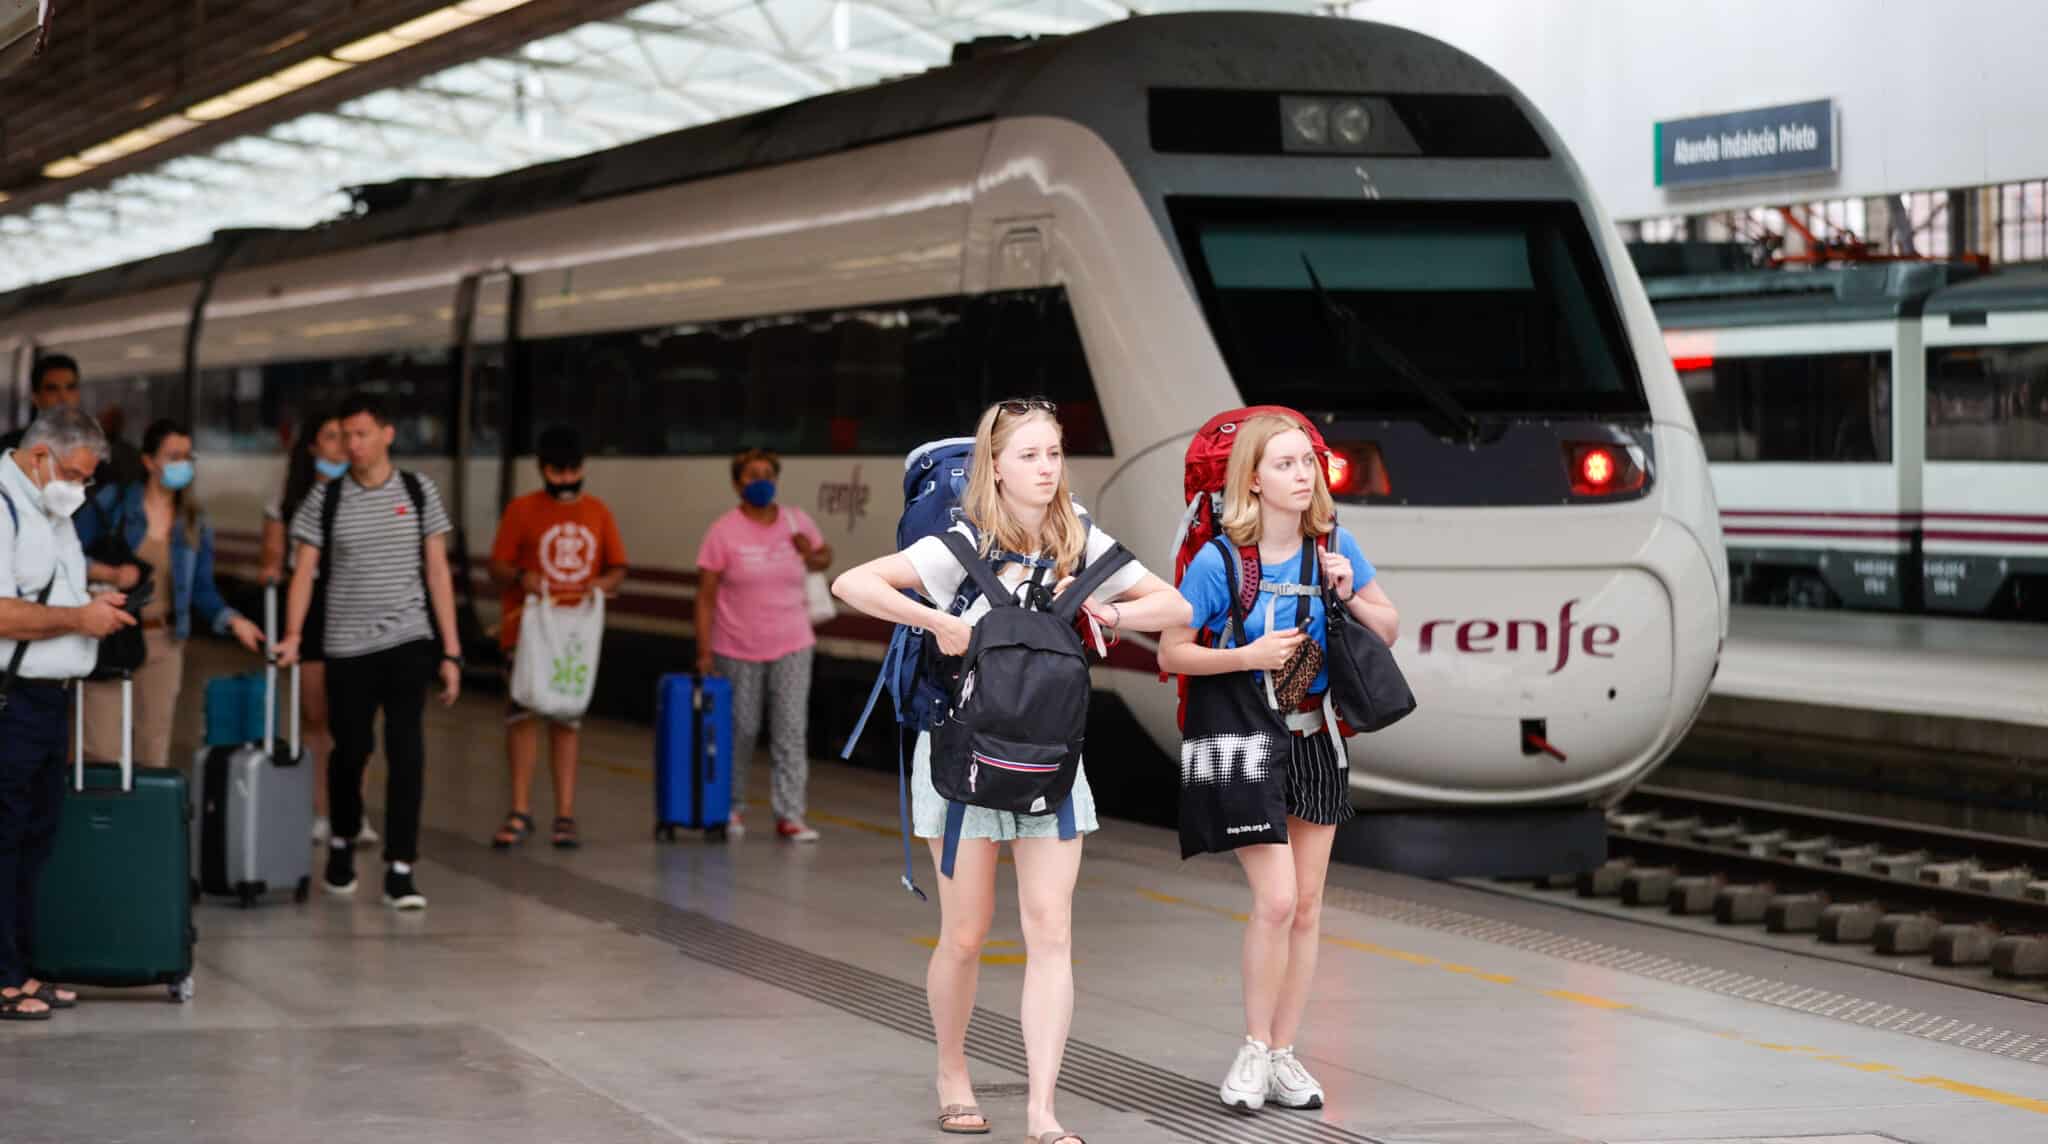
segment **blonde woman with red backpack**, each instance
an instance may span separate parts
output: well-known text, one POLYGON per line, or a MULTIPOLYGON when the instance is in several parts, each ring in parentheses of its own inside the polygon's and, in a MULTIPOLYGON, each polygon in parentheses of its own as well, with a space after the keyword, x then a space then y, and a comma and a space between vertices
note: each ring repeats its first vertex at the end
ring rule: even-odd
POLYGON ((1293 1052, 1316 968, 1323 891, 1336 828, 1353 816, 1344 751, 1329 696, 1328 635, 1330 599, 1390 646, 1398 635, 1398 614, 1353 536, 1337 525, 1321 444, 1298 413, 1256 410, 1234 425, 1216 538, 1201 545, 1181 577, 1180 590, 1193 612, 1190 626, 1169 630, 1161 636, 1160 667, 1188 679, 1182 789, 1182 851, 1232 850, 1254 894, 1242 950, 1245 1038, 1219 1091, 1224 1105, 1255 1112, 1269 1102, 1292 1108, 1321 1108, 1325 1093, 1293 1052))

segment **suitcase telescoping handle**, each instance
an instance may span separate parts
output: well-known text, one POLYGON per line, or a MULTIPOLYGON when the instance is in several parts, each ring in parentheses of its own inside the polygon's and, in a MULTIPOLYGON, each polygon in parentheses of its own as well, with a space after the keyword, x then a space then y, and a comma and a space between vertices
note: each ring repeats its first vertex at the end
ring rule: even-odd
MULTIPOLYGON (((121 675, 122 701, 122 725, 120 762, 122 792, 127 793, 133 790, 133 679, 128 673, 121 675)), ((85 791, 85 681, 79 680, 75 685, 74 708, 74 786, 80 792, 85 791)))
MULTIPOLYGON (((266 752, 272 751, 277 740, 275 723, 277 706, 277 658, 273 649, 277 640, 278 582, 273 580, 265 584, 264 605, 265 658, 266 668, 264 712, 265 722, 263 745, 266 752)), ((300 666, 296 661, 290 669, 290 758, 295 760, 300 756, 301 734, 301 699, 300 666)))

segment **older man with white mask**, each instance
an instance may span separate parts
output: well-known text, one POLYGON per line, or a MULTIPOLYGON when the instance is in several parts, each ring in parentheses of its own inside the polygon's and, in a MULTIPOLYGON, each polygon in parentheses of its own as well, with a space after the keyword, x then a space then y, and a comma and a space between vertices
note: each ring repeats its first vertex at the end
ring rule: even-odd
POLYGON ((70 517, 84 502, 94 469, 107 455, 107 441, 96 422, 71 406, 43 411, 16 448, 0 455, 0 1020, 47 1020, 51 1010, 76 1004, 75 995, 29 977, 36 884, 54 844, 63 799, 68 683, 89 673, 96 663, 98 640, 136 621, 122 609, 121 594, 88 595, 85 560, 70 517))

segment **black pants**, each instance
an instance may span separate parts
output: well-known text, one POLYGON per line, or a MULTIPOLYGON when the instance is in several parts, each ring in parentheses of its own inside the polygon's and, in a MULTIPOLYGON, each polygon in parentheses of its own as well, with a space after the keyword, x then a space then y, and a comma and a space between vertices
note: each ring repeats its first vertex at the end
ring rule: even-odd
POLYGON ((424 750, 423 715, 428 689, 437 675, 440 659, 434 643, 422 641, 367 655, 326 661, 326 685, 334 747, 328 773, 328 801, 333 838, 351 839, 361 830, 362 816, 361 775, 374 746, 375 717, 381 708, 385 718, 384 749, 388 771, 386 792, 385 861, 409 863, 417 859, 423 784, 424 750))
POLYGON ((54 847, 63 804, 66 769, 68 690, 65 686, 22 681, 8 693, 6 710, 0 712, 0 928, 0 987, 17 987, 27 980, 33 949, 37 883, 54 847))

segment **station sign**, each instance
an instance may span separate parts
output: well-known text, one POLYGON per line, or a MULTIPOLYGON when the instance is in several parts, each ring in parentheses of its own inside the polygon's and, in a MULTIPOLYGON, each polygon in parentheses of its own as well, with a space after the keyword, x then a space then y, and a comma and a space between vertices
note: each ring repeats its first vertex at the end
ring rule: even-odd
POLYGON ((1837 172, 1840 159, 1838 109, 1832 98, 1750 110, 1658 122, 1654 126, 1656 186, 1676 187, 1837 172))

